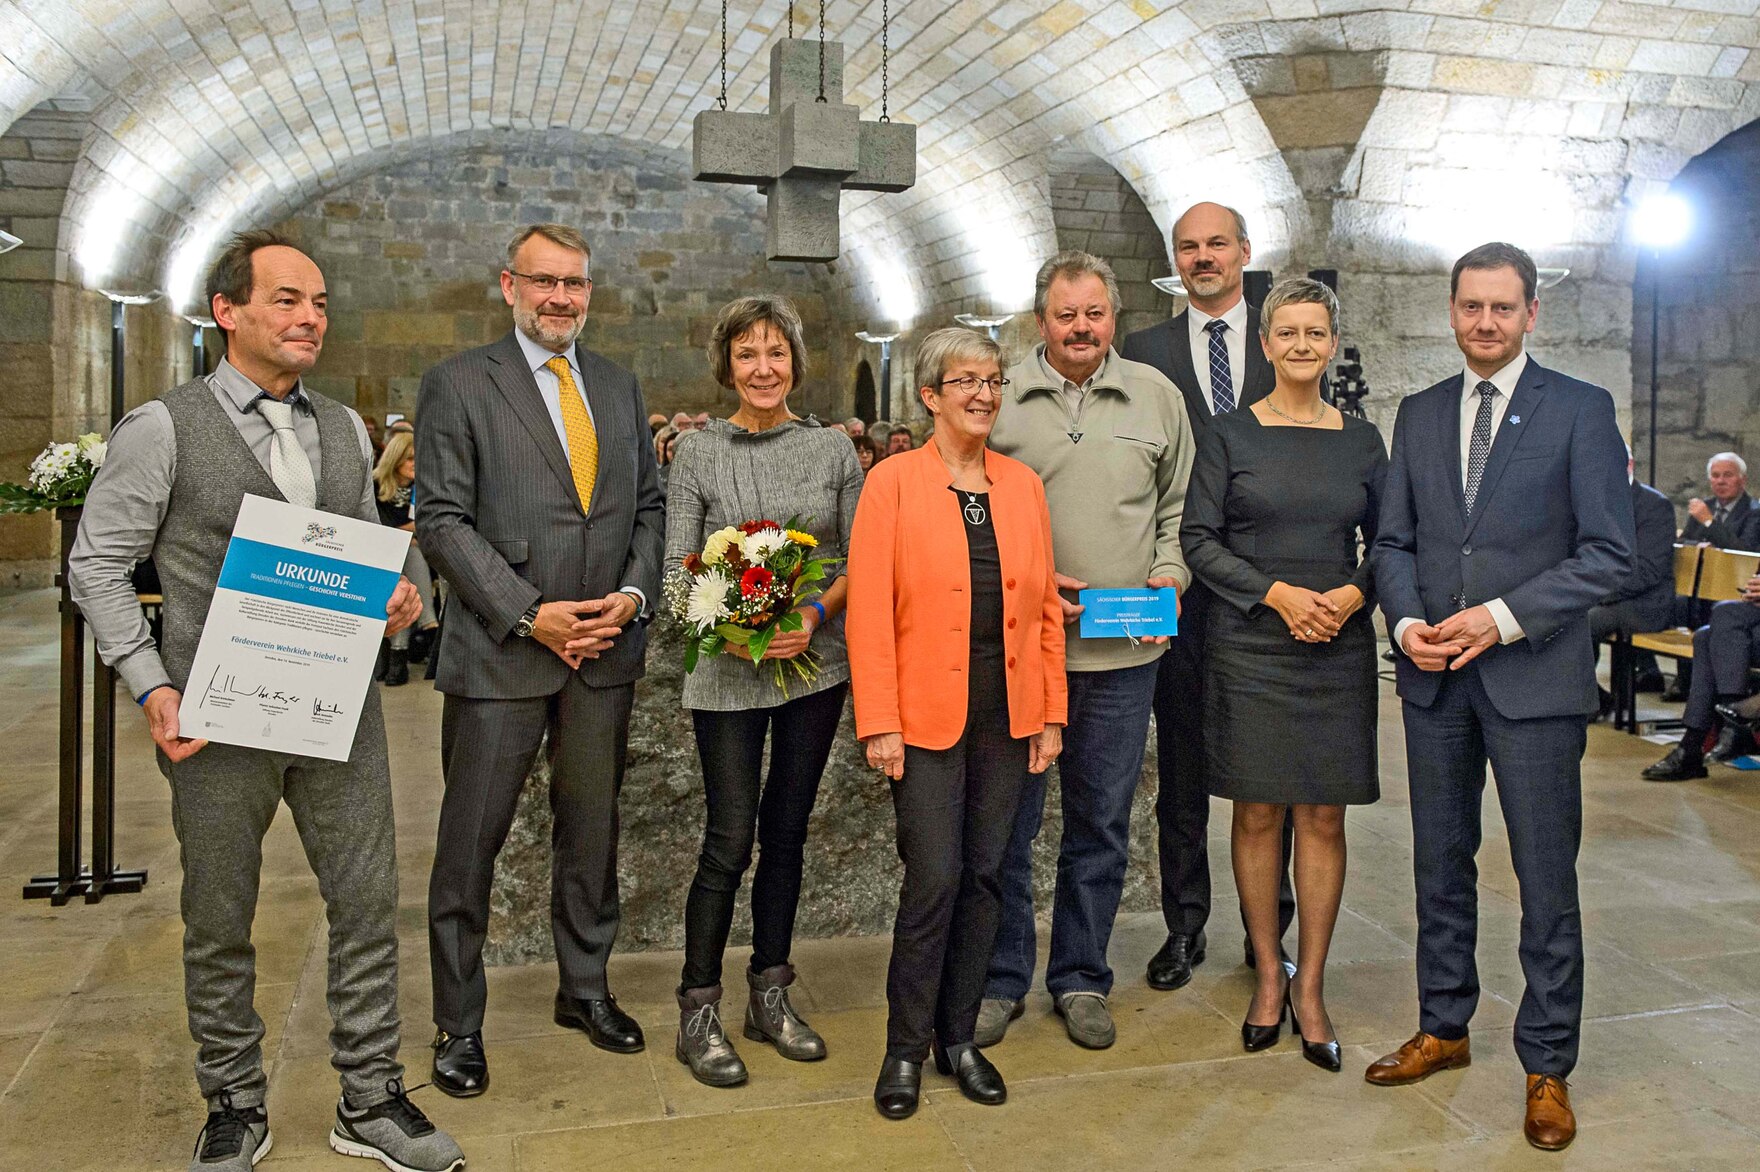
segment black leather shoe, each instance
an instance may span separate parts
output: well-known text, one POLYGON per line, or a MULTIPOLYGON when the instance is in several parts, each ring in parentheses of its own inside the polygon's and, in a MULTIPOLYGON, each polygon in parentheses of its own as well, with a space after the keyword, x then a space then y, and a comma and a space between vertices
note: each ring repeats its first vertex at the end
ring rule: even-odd
POLYGON ((595 1047, 617 1053, 633 1053, 642 1051, 645 1046, 644 1035, 638 1023, 619 1008, 610 994, 604 1000, 572 998, 558 992, 555 1002, 554 1020, 558 1025, 583 1031, 595 1047))
POLYGON ((1658 693, 1664 690, 1664 680, 1660 670, 1653 668, 1641 671, 1637 674, 1634 691, 1641 693, 1658 693))
POLYGON ((884 1060, 874 1088, 874 1101, 879 1112, 887 1118, 898 1120, 907 1118, 916 1112, 919 1102, 921 1079, 921 1064, 887 1056, 884 1060))
POLYGON ((1659 699, 1664 702, 1675 703, 1684 703, 1688 697, 1690 682, 1688 675, 1684 672, 1675 674, 1666 688, 1662 690, 1659 699))
POLYGON ((1751 735, 1760 732, 1760 715, 1753 713, 1754 701, 1760 697, 1752 697, 1747 700, 1715 705, 1715 712, 1726 728, 1734 727, 1745 730, 1751 735))
POLYGON ((1241 1029, 1243 1048, 1250 1053, 1266 1049, 1276 1044, 1279 1039, 1284 1019, 1289 1009, 1288 987, 1278 1005, 1279 1017, 1274 1024, 1267 1026, 1257 1025, 1244 1020, 1241 1029))
POLYGON ((1311 1042, 1303 1035, 1301 1026, 1293 1008, 1293 1003, 1286 994, 1285 1007, 1289 1015, 1292 1031, 1299 1037, 1304 1058, 1311 1063, 1333 1073, 1339 1073, 1342 1068, 1341 1048, 1335 1037, 1331 1042, 1311 1042))
POLYGON ((1690 759, 1682 746, 1678 745, 1662 759, 1642 771, 1641 776, 1644 780, 1670 782, 1706 778, 1708 773, 1701 759, 1690 759))
POLYGON ((1727 764, 1750 751, 1751 741, 1744 730, 1734 725, 1725 724, 1720 731, 1718 738, 1713 748, 1706 753, 1706 760, 1711 763, 1727 764))
POLYGON ((995 1105, 1005 1102, 1007 1095, 1006 1085, 999 1071, 975 1045, 969 1043, 956 1049, 956 1053, 950 1056, 937 1039, 933 1047, 934 1061, 939 1074, 956 1076, 961 1093, 967 1098, 980 1104, 995 1105))
POLYGON ((1206 954, 1206 937, 1201 929, 1196 935, 1170 934, 1162 947, 1150 960, 1147 967, 1147 983, 1154 989, 1166 991, 1179 989, 1189 983, 1193 975, 1193 969, 1204 961, 1206 954))
MULTIPOLYGON (((1289 956, 1284 947, 1280 943, 1279 950, 1279 957, 1287 978, 1293 979, 1296 971, 1296 964, 1289 956)), ((1256 953, 1250 938, 1244 940, 1243 947, 1244 965, 1250 969, 1256 969, 1256 953)))
POLYGON ((455 1098, 475 1097, 485 1092, 489 1084, 489 1074, 480 1031, 456 1037, 441 1029, 432 1044, 435 1053, 432 1070, 432 1083, 443 1092, 455 1098))

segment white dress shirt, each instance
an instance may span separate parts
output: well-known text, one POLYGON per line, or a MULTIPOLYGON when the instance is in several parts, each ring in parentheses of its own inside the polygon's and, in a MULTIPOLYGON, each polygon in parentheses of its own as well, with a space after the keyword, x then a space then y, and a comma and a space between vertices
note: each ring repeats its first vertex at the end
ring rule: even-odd
MULTIPOLYGON (((1216 410, 1211 388, 1211 373, 1209 355, 1210 336, 1206 327, 1216 319, 1200 310, 1194 305, 1188 305, 1188 334, 1199 391, 1206 408, 1212 415, 1216 410)), ((1228 325, 1224 337, 1229 359, 1233 399, 1239 405, 1246 358, 1248 312, 1244 296, 1219 317, 1228 325)))
MULTIPOLYGON (((1472 433, 1477 419, 1481 397, 1476 388, 1481 381, 1488 381, 1497 388, 1493 410, 1491 433, 1494 442, 1507 414, 1512 396, 1528 363, 1525 349, 1514 360, 1485 380, 1469 368, 1464 368, 1460 412, 1460 474, 1463 491, 1468 477, 1472 433)), ((1483 603, 1496 621, 1500 644, 1509 644, 1524 638, 1525 634, 1506 603, 1499 597, 1483 603)), ((1395 625, 1394 641, 1403 648, 1403 637, 1408 627, 1421 619, 1407 617, 1395 625)))

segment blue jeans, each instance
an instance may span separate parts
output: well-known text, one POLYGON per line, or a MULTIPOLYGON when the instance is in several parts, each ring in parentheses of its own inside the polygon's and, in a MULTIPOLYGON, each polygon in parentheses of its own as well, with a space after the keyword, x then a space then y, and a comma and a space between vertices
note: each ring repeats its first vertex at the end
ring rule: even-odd
MULTIPOLYGON (((1110 993, 1113 976, 1105 957, 1121 894, 1128 858, 1129 824, 1133 798, 1140 780, 1159 660, 1135 667, 1068 674, 1069 718, 1060 763, 1064 824, 1059 854, 1046 985, 1053 996, 1071 992, 1110 993)), ((1040 828, 1046 792, 1046 773, 1027 776, 1002 870, 1002 916, 988 973, 985 997, 1020 1001, 1030 989, 1036 955, 1031 848, 1040 828)))

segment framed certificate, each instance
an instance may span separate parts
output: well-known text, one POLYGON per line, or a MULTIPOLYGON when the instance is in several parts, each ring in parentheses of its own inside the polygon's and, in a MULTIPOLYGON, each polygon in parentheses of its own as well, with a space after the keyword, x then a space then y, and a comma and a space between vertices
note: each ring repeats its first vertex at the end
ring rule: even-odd
POLYGON ((180 707, 180 730, 184 736, 338 761, 348 759, 386 624, 386 607, 397 584, 412 535, 406 531, 247 494, 241 506, 180 707))
POLYGON ((1173 636, 1178 634, 1177 588, 1140 588, 1119 589, 1081 589, 1077 600, 1085 609, 1079 617, 1081 638, 1140 638, 1152 636, 1173 636))

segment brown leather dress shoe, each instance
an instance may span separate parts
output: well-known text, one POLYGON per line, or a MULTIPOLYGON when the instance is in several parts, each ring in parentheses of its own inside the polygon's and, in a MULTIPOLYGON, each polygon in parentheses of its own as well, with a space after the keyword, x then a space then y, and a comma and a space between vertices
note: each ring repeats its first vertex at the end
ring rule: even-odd
POLYGON ((1365 1070, 1365 1081, 1382 1086, 1400 1086, 1418 1082, 1439 1071, 1467 1067, 1471 1062, 1470 1039, 1446 1040, 1420 1031, 1394 1053, 1383 1057, 1372 1064, 1365 1070))
POLYGON ((1569 1101, 1567 1082, 1557 1075, 1528 1074, 1527 1079, 1527 1102, 1524 1134, 1530 1144, 1539 1149, 1553 1151, 1565 1148, 1573 1141, 1576 1133, 1576 1120, 1569 1101))

